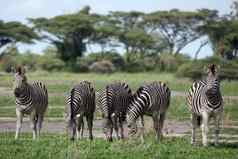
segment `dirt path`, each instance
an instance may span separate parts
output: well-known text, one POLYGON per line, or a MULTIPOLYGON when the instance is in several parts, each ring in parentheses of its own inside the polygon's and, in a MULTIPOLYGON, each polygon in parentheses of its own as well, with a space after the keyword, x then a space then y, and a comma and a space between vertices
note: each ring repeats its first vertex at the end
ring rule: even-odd
MULTIPOLYGON (((190 130, 191 130, 189 121, 181 121, 167 120, 165 123, 163 134, 168 137, 168 136, 173 137, 182 137, 186 135, 190 135, 190 130)), ((220 135, 220 142, 224 143, 237 143, 238 145, 238 134, 237 136, 238 128, 238 122, 231 122, 224 125, 220 135), (232 128, 233 132, 233 133, 226 130, 231 130, 232 128)), ((59 121, 52 119, 46 119, 46 120, 43 125, 42 133, 49 133, 66 134, 65 123, 64 121, 59 121)), ((15 120, 12 118, 5 119, 1 118, 0 121, 0 133, 14 133, 15 131, 15 120)), ((94 137, 99 138, 104 138, 104 135, 101 128, 102 126, 102 120, 95 120, 94 123, 93 133, 94 137)), ((28 119, 25 119, 23 123, 22 130, 22 132, 26 132, 31 133, 30 124, 28 119)), ((146 125, 145 130, 147 131, 151 131, 152 127, 152 122, 147 120, 145 124, 146 125)), ((125 136, 128 137, 127 133, 128 131, 126 125, 125 126, 125 136)), ((212 138, 210 134, 209 137, 209 142, 213 142, 213 136, 212 138)), ((86 129, 84 132, 84 136, 88 136, 88 132, 86 129)), ((201 141, 201 133, 199 133, 199 137, 198 139, 200 143, 201 141)), ((115 138, 115 133, 114 136, 115 138)))
MULTIPOLYGON (((164 134, 178 136, 185 134, 187 134, 190 130, 190 123, 188 122, 166 121, 164 129, 164 134)), ((65 122, 63 121, 56 121, 48 120, 43 123, 42 133, 64 133, 66 132, 65 127, 65 122)), ((13 120, 6 119, 4 120, 0 120, 0 133, 2 133, 15 132, 16 122, 13 120)), ((95 120, 94 123, 94 135, 97 137, 103 137, 102 130, 101 131, 102 124, 102 120, 95 120)), ((26 119, 23 121, 22 132, 31 132, 30 124, 29 120, 26 119)), ((146 130, 149 131, 147 130, 151 129, 150 124, 147 122, 146 130)), ((125 130, 127 135, 127 129, 125 125, 125 130)), ((84 132, 87 133, 87 131, 84 132)))

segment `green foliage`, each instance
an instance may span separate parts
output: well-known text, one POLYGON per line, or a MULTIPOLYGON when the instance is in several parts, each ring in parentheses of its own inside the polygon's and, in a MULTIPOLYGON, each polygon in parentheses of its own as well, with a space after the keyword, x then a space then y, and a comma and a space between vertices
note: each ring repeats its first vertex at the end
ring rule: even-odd
POLYGON ((61 60, 57 58, 49 56, 41 56, 38 61, 38 64, 41 69, 49 71, 58 71, 64 69, 65 65, 65 63, 61 60))
POLYGON ((63 70, 65 66, 64 60, 63 62, 62 60, 58 58, 57 54, 57 50, 54 48, 53 48, 50 47, 45 50, 44 49, 44 54, 38 58, 37 65, 43 70, 52 71, 56 71, 63 70))
POLYGON ((152 32, 152 34, 157 34, 162 35, 162 39, 164 40, 167 45, 168 50, 169 48, 169 53, 173 54, 179 54, 182 49, 189 44, 194 41, 200 38, 201 36, 199 32, 199 29, 202 24, 203 20, 205 19, 203 15, 198 12, 179 11, 178 9, 172 9, 174 10, 166 11, 158 11, 150 13, 144 16, 144 20, 146 24, 146 25, 152 32))
POLYGON ((59 55, 59 56, 63 61, 71 63, 76 61, 77 57, 81 57, 86 49, 86 42, 85 42, 94 32, 94 30, 93 25, 96 23, 98 16, 94 15, 86 14, 89 12, 89 8, 85 8, 81 11, 83 12, 79 12, 72 14, 68 14, 54 17, 49 19, 45 18, 30 19, 30 20, 34 25, 35 28, 43 32, 47 32, 49 34, 44 35, 43 37, 48 40, 57 48, 59 55))
POLYGON ((2 54, 0 58, 0 69, 4 71, 9 72, 13 71, 13 68, 17 66, 17 65, 21 65, 25 67, 28 70, 36 70, 37 66, 37 60, 39 57, 39 55, 35 54, 32 53, 28 51, 22 54, 19 53, 16 47, 13 46, 5 50, 2 54))
POLYGON ((159 66, 159 70, 162 71, 172 72, 177 71, 178 67, 183 64, 187 62, 189 62, 190 58, 188 56, 180 54, 176 56, 175 56, 171 54, 164 53, 160 55, 159 66))
POLYGON ((19 22, 4 22, 0 20, 0 48, 4 46, 9 43, 15 43, 19 42, 26 43, 33 43, 34 38, 35 39, 39 39, 39 38, 35 32, 32 29, 25 25, 19 22))

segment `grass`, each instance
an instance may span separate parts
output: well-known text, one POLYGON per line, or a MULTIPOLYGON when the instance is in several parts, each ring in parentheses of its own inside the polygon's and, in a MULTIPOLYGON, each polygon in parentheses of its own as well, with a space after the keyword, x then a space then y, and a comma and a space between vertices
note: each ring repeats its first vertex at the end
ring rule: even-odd
MULTIPOLYGON (((149 73, 151 72, 145 73, 122 73, 106 74, 84 73, 80 73, 58 72, 47 72, 39 71, 37 72, 28 73, 27 76, 30 82, 36 80, 44 82, 47 86, 50 93, 64 93, 68 92, 71 87, 76 84, 80 81, 84 80, 88 80, 92 82, 97 90, 101 89, 107 84, 113 81, 117 81, 119 80, 127 82, 133 90, 136 90, 139 86, 145 82, 153 81, 158 80, 162 81, 168 84, 172 91, 180 91, 187 92, 190 87, 192 82, 188 79, 184 78, 175 78, 174 74, 168 73, 149 73)), ((238 95, 238 81, 223 81, 221 85, 224 95, 238 95)), ((12 74, 7 74, 9 75, 1 76, 0 87, 12 87, 12 74)))
POLYGON ((231 159, 237 159, 238 148, 238 144, 222 144, 217 147, 211 146, 207 147, 197 146, 191 146, 188 138, 166 138, 159 144, 155 142, 155 138, 150 135, 146 137, 145 143, 141 143, 139 139, 132 139, 125 141, 119 141, 111 143, 107 142, 102 139, 96 139, 91 142, 85 139, 73 143, 66 139, 66 137, 61 135, 53 135, 47 134, 43 135, 41 139, 36 141, 31 141, 31 134, 24 134, 23 138, 16 140, 13 139, 13 134, 0 134, 0 159, 23 159, 30 159, 34 158, 39 159, 123 159, 127 159, 128 158, 133 159, 137 159, 152 158, 157 159, 161 158, 166 159, 231 159))

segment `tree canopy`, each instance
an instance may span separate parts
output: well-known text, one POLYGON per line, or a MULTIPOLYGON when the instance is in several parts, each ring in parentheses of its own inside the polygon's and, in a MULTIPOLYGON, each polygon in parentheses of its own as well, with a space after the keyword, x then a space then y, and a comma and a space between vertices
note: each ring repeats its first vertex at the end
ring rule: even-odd
POLYGON ((10 43, 15 43, 19 42, 26 43, 31 43, 35 42, 32 40, 36 39, 39 39, 36 33, 29 27, 19 22, 5 22, 0 20, 0 48, 10 43))

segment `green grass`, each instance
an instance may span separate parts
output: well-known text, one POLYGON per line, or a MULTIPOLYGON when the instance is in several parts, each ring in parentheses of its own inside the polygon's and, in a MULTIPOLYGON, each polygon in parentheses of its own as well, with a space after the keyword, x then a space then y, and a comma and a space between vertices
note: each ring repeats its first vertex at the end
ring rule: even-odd
POLYGON ((221 144, 217 147, 211 146, 207 147, 197 146, 191 146, 188 138, 166 138, 159 144, 155 142, 155 138, 151 136, 147 136, 145 142, 141 144, 140 140, 131 139, 126 141, 118 141, 111 143, 107 142, 102 139, 96 139, 91 142, 86 139, 72 143, 65 138, 65 136, 57 135, 51 135, 47 134, 43 135, 41 139, 37 141, 31 141, 31 134, 25 134, 21 139, 17 140, 13 140, 13 134, 0 134, 0 158, 3 159, 33 159, 31 158, 40 159, 144 159, 146 158, 157 159, 161 158, 166 159, 236 159, 238 151, 238 143, 232 144, 221 144))
MULTIPOLYGON (((176 91, 180 91, 187 92, 191 85, 192 81, 188 79, 184 78, 175 78, 174 74, 168 73, 149 73, 151 72, 145 73, 122 73, 106 74, 84 73, 80 73, 58 72, 47 72, 39 71, 38 72, 34 72, 26 74, 30 82, 36 80, 44 82, 47 86, 50 93, 64 93, 68 92, 71 87, 76 84, 80 81, 84 80, 88 80, 92 82, 97 90, 101 89, 107 84, 113 81, 117 81, 119 80, 128 82, 128 83, 133 90, 136 90, 142 83, 150 81, 159 80, 167 83, 171 90, 176 91)), ((238 81, 233 81, 229 82, 224 80, 221 84, 223 95, 238 95, 238 81)), ((1 76, 0 87, 12 87, 12 79, 13 77, 10 73, 9 75, 1 76)))

